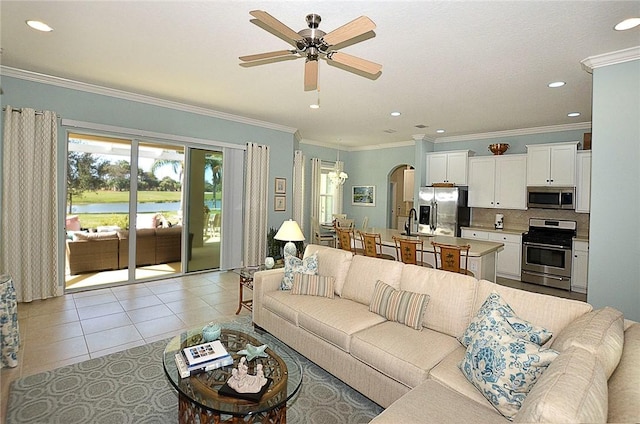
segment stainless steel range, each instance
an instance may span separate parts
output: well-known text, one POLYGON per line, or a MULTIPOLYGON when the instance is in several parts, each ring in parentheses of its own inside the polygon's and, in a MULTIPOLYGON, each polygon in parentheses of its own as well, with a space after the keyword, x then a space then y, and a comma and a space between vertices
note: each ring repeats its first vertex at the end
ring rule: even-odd
POLYGON ((522 255, 521 281, 568 290, 571 289, 572 241, 576 234, 577 221, 529 218, 529 231, 524 233, 522 238, 523 242, 522 255))

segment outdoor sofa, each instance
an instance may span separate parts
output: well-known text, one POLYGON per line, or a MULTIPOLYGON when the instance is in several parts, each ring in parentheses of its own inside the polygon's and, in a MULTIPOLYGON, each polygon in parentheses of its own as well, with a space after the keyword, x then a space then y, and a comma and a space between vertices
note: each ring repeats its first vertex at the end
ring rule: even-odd
MULTIPOLYGON (((297 265, 299 273, 294 273, 293 290, 281 290, 285 269, 256 272, 254 282, 253 322, 386 409, 372 423, 452 422, 579 422, 640 422, 640 324, 624 320, 622 313, 612 308, 594 309, 587 303, 518 290, 468 276, 380 259, 353 255, 348 251, 309 244, 304 253, 305 262, 297 265), (485 395, 471 383, 462 370, 481 376, 492 357, 473 350, 484 343, 493 348, 501 339, 492 337, 491 333, 513 335, 516 328, 522 331, 532 328, 544 332, 527 335, 527 350, 533 341, 541 342, 539 335, 551 331, 552 337, 541 346, 534 346, 540 358, 548 356, 546 369, 530 367, 537 372, 537 381, 527 386, 528 393, 516 390, 505 408, 501 403, 500 385, 483 387, 485 395), (418 316, 400 312, 387 302, 388 310, 380 310, 381 290, 388 299, 429 297, 425 311, 418 316), (514 315, 488 307, 496 298, 508 304, 514 315), (514 320, 486 326, 488 316, 514 320), (313 273, 313 260, 317 262, 317 277, 304 277, 303 272, 313 273), (464 346, 460 340, 466 340, 471 349, 464 346), (474 365, 474 359, 485 358, 474 365)), ((493 351, 507 355, 510 351, 500 348, 493 351)), ((519 375, 510 369, 506 376, 519 375)), ((519 388, 513 381, 504 385, 519 388)))

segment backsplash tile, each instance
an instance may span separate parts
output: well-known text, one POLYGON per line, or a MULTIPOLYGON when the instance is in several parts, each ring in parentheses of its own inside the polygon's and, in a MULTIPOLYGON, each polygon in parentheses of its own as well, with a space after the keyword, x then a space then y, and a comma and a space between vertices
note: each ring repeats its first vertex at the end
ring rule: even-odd
POLYGON ((573 220, 577 222, 577 235, 583 237, 588 237, 589 231, 589 214, 579 213, 572 211, 564 210, 542 209, 514 210, 498 209, 472 208, 471 223, 472 226, 488 227, 494 227, 495 216, 498 212, 504 215, 504 225, 505 229, 527 231, 529 224, 529 218, 562 219, 569 220, 573 220))

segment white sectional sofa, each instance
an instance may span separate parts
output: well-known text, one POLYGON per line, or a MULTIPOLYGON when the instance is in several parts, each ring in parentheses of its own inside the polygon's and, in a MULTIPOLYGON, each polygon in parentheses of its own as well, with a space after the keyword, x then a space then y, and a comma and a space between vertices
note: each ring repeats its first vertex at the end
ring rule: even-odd
POLYGON ((518 317, 552 332, 554 336, 542 346, 559 352, 534 384, 512 420, 518 422, 640 422, 640 324, 624 321, 621 313, 610 307, 594 311, 590 304, 517 290, 467 276, 385 260, 353 255, 349 252, 322 246, 308 245, 304 258, 316 257, 319 276, 332 277, 334 298, 305 294, 297 295, 279 288, 285 271, 278 269, 256 273, 254 283, 253 322, 385 408, 384 412, 374 419, 373 423, 450 422, 503 422, 508 421, 465 376, 459 366, 468 350, 460 340, 490 293, 498 293, 518 317), (395 289, 428 295, 429 299, 418 330, 369 310, 379 280, 395 289))

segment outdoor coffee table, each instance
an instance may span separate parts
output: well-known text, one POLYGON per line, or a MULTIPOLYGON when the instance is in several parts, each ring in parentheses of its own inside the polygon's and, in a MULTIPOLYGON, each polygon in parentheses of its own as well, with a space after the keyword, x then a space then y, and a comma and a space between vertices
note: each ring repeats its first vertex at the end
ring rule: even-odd
POLYGON ((221 324, 222 328, 220 340, 234 359, 235 364, 184 378, 180 378, 175 361, 175 354, 184 348, 202 343, 201 328, 186 331, 175 337, 170 341, 164 351, 163 362, 165 373, 171 383, 179 392, 179 423, 257 423, 261 422, 276 423, 286 423, 286 402, 295 395, 301 385, 302 377, 302 370, 292 351, 285 345, 270 339, 266 342, 260 341, 260 334, 255 333, 249 334, 233 328, 226 328, 225 324, 221 324), (237 355, 238 351, 245 349, 247 342, 257 347, 267 343, 267 358, 261 357, 247 362, 250 374, 255 374, 257 364, 262 364, 265 377, 271 378, 273 381, 258 403, 220 395, 218 391, 230 377, 232 369, 237 366, 242 355, 237 355))

